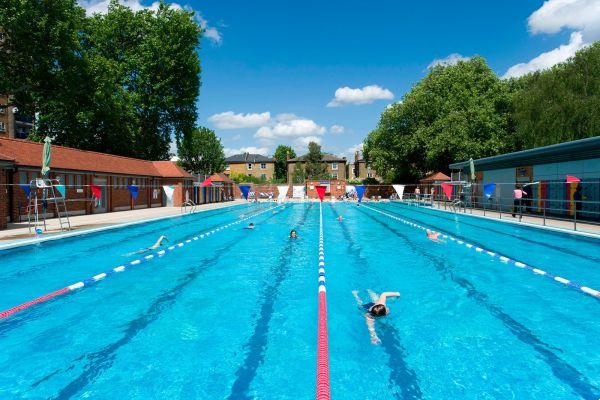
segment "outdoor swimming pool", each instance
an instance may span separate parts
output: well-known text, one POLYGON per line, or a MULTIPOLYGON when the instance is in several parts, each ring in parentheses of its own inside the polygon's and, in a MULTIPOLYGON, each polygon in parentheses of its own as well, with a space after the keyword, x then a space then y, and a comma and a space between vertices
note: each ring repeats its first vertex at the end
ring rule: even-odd
MULTIPOLYGON (((0 311, 122 265, 127 268, 90 285, 0 319, 0 399, 138 398, 195 399, 310 399, 315 397, 317 310, 317 271, 320 205, 316 203, 291 203, 278 208, 263 203, 199 213, 0 252, 0 311), (136 265, 130 262, 144 256, 130 253, 153 244, 160 234, 166 234, 175 249, 136 265), (291 228, 298 229, 300 240, 287 239, 291 228), (257 225, 253 231, 242 229, 251 221, 257 225), (215 232, 196 241, 199 234, 215 232)), ((597 240, 391 203, 348 204, 322 203, 324 245, 327 263, 327 293, 331 398, 340 399, 599 399, 600 391, 600 303, 597 298, 545 276, 500 260, 500 254, 597 290, 600 286, 600 244, 597 240), (375 323, 382 344, 372 346, 364 320, 351 293, 355 289, 367 300, 366 289, 401 291, 402 298, 390 301, 391 314, 375 323), (485 251, 478 251, 449 239, 443 244, 432 243, 416 225, 434 228, 485 251)))

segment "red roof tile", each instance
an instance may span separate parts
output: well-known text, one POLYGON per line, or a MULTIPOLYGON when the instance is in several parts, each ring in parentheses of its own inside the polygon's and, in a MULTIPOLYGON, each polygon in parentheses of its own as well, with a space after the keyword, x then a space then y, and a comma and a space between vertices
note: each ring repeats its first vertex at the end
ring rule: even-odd
POLYGON ((443 181, 450 181, 451 179, 450 177, 441 172, 435 172, 437 173, 432 173, 428 175, 424 178, 420 180, 420 182, 424 182, 443 181))
MULTIPOLYGON (((51 169, 98 172, 102 173, 160 177, 178 177, 191 178, 192 176, 170 161, 160 161, 156 162, 90 151, 80 150, 62 146, 52 145, 51 169)), ((6 157, 18 166, 23 166, 41 168, 43 143, 17 139, 0 138, 0 158, 6 157)))
POLYGON ((226 174, 222 173, 215 173, 210 177, 212 182, 218 182, 233 183, 233 180, 229 178, 226 174))

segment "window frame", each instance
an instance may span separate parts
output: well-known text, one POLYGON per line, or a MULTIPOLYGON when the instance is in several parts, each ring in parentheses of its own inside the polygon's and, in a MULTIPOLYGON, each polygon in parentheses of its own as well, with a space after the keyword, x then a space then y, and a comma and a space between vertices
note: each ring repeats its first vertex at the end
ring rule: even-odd
POLYGON ((336 171, 339 170, 339 163, 337 162, 332 162, 331 165, 332 170, 336 171))
POLYGON ((249 171, 253 170, 253 164, 251 163, 246 163, 247 170, 249 171))

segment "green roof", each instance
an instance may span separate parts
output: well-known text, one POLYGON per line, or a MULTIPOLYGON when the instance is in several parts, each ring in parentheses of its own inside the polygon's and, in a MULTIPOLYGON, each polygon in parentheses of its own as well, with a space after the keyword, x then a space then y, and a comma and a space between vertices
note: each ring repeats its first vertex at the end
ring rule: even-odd
MULTIPOLYGON (((523 166, 544 164, 580 160, 600 158, 600 136, 594 137, 526 150, 474 160, 476 170, 497 169, 523 166)), ((449 167, 456 170, 468 167, 469 160, 451 164, 449 167)))

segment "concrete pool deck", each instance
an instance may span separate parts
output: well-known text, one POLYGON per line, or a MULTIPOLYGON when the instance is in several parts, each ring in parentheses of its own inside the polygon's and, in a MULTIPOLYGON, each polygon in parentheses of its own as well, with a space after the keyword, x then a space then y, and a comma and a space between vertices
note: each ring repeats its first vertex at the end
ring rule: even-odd
MULTIPOLYGON (((57 218, 47 219, 47 232, 42 233, 42 237, 47 237, 58 236, 58 234, 73 233, 79 233, 100 228, 112 227, 149 220, 158 219, 181 215, 182 212, 180 207, 158 207, 152 208, 97 214, 70 216, 71 230, 61 232, 59 228, 59 223, 57 218)), ((36 237, 29 232, 27 221, 8 224, 8 229, 0 231, 0 245, 7 244, 16 244, 20 242, 27 242, 36 237)), ((197 212, 201 212, 239 205, 248 203, 244 200, 236 200, 227 202, 197 205, 197 212)))

